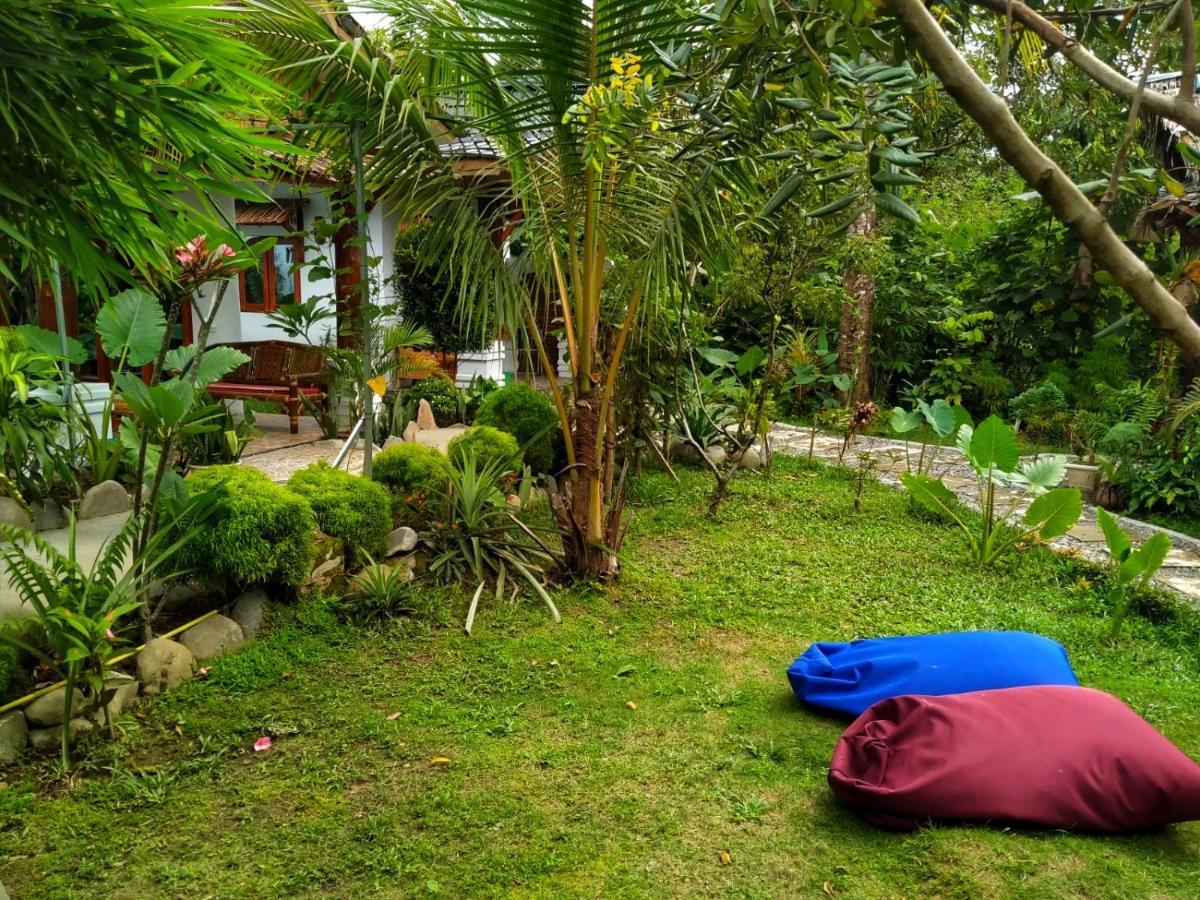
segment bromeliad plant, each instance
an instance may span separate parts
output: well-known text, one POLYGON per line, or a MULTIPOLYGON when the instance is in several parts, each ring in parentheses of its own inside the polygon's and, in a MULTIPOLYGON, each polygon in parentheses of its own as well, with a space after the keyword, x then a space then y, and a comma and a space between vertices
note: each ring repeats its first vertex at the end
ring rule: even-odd
POLYGON ((956 496, 940 479, 927 474, 905 473, 899 476, 915 502, 938 515, 951 518, 965 534, 975 564, 988 566, 1023 542, 1035 538, 1047 540, 1064 534, 1074 526, 1082 510, 1082 499, 1079 489, 1056 487, 1065 475, 1065 458, 1058 456, 1044 456, 1030 462, 1021 462, 1015 432, 997 416, 991 416, 974 429, 967 425, 959 427, 957 444, 976 474, 980 513, 978 524, 964 511, 956 496), (1009 524, 1022 501, 1032 496, 1032 501, 1015 526, 1009 524), (999 491, 1012 490, 1005 504, 999 491))
POLYGON ((1163 564, 1171 548, 1171 539, 1161 530, 1135 549, 1131 539, 1112 515, 1102 508, 1097 508, 1097 519, 1116 567, 1109 598, 1113 606, 1109 638, 1113 640, 1118 638, 1132 601, 1131 591, 1135 586, 1144 588, 1163 564))
POLYGON ((525 586, 530 588, 546 605, 556 623, 561 622, 561 616, 542 582, 548 570, 561 566, 561 559, 527 526, 511 513, 505 493, 498 486, 507 469, 501 460, 481 465, 469 450, 450 471, 449 482, 442 498, 445 512, 442 520, 434 522, 427 540, 431 548, 430 574, 445 581, 477 584, 463 629, 470 635, 480 599, 489 582, 493 582, 495 599, 499 601, 511 587, 510 599, 515 599, 525 586))

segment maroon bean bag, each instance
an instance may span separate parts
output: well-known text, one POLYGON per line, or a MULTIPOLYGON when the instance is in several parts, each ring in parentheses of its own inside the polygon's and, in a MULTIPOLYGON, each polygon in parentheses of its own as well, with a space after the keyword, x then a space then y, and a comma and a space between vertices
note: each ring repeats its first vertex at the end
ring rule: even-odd
POLYGON ((1092 689, 1063 686, 1029 686, 942 696, 905 695, 879 701, 855 720, 839 739, 830 765, 829 782, 834 794, 874 825, 909 831, 927 820, 997 822, 1106 833, 1140 831, 1200 817, 1200 767, 1116 697, 1092 689))

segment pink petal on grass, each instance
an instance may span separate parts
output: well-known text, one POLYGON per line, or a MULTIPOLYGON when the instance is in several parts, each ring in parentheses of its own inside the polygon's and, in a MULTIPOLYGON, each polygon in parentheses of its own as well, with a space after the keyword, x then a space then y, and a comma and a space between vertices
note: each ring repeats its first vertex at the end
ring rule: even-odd
POLYGON ((255 752, 262 752, 272 747, 272 739, 268 736, 263 736, 255 741, 253 748, 255 752))

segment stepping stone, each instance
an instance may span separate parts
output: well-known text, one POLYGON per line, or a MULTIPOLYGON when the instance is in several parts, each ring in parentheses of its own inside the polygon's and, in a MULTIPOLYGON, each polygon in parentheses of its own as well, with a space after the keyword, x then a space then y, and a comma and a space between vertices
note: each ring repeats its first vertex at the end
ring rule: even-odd
POLYGON ((1091 523, 1083 523, 1081 522, 1068 532, 1069 536, 1084 543, 1104 542, 1105 538, 1103 532, 1098 525, 1091 523))
POLYGON ((78 508, 77 517, 82 520, 128 512, 131 508, 131 501, 129 495, 119 483, 110 480, 95 485, 86 492, 78 508))
POLYGON ((1200 579, 1177 576, 1160 576, 1157 580, 1168 586, 1189 598, 1196 601, 1200 601, 1200 579))
POLYGON ((1163 567, 1171 568, 1200 569, 1200 557, 1173 548, 1164 560, 1163 567))

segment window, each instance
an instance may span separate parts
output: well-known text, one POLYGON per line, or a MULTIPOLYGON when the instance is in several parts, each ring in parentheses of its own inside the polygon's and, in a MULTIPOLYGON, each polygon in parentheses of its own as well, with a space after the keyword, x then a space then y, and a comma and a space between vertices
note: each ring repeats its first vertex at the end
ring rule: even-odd
POLYGON ((268 312, 276 310, 280 305, 301 302, 301 266, 303 259, 303 237, 291 238, 281 238, 271 250, 264 253, 259 268, 243 270, 239 277, 241 309, 248 312, 268 312))

